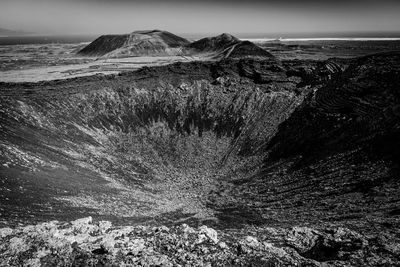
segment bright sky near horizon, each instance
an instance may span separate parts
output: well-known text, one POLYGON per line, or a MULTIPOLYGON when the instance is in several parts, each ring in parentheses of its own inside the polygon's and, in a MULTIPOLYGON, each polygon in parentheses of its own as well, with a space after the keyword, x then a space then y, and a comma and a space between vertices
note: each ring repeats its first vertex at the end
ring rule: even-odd
POLYGON ((225 0, 92 0, 0 0, 0 27, 5 28, 47 34, 87 34, 124 33, 142 29, 159 29, 166 30, 176 33, 219 33, 223 32, 238 33, 267 33, 271 34, 288 33, 345 32, 389 32, 400 31, 400 1, 390 0, 296 0, 237 0, 233 1, 225 0))

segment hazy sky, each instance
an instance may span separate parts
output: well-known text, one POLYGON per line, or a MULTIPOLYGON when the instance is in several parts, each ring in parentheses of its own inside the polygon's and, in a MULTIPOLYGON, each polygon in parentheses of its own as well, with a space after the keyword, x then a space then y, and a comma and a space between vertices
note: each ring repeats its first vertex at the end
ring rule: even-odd
POLYGON ((76 34, 122 33, 143 29, 162 29, 177 33, 219 33, 223 32, 238 33, 263 33, 270 34, 289 33, 389 31, 400 31, 400 0, 293 0, 239 0, 233 1, 223 0, 79 0, 0 0, 0 27, 41 33, 76 34))

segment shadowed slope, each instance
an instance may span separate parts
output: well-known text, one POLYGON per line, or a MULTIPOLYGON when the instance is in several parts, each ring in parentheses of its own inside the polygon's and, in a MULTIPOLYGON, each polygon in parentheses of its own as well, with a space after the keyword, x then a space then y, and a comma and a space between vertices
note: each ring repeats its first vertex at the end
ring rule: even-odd
POLYGON ((90 56, 102 56, 106 54, 124 46, 128 40, 129 39, 129 35, 127 34, 123 34, 125 35, 103 35, 99 37, 81 50, 80 49, 79 54, 90 56))
POLYGON ((309 97, 292 117, 283 124, 278 135, 274 139, 270 145, 272 149, 271 158, 279 158, 297 155, 302 155, 306 158, 316 158, 320 155, 325 156, 338 151, 361 149, 375 159, 382 158, 398 159, 400 116, 400 92, 398 87, 400 83, 400 53, 389 53, 369 56, 357 59, 344 73, 329 82, 319 90, 309 97))
POLYGON ((273 58, 274 56, 265 50, 251 42, 247 41, 242 41, 236 45, 230 50, 225 54, 225 57, 232 58, 248 58, 246 57, 263 59, 268 58, 273 58))
MULTIPOLYGON (((323 227, 327 225, 351 225, 358 228, 366 228, 372 231, 383 228, 392 229, 399 225, 397 206, 400 200, 399 164, 400 117, 398 112, 400 100, 399 87, 400 53, 388 53, 369 56, 357 59, 342 73, 340 72, 331 79, 316 88, 280 127, 277 133, 270 142, 262 143, 262 150, 269 152, 264 161, 264 168, 251 179, 239 180, 223 190, 229 194, 236 195, 233 202, 228 202, 225 207, 232 212, 245 209, 261 221, 270 221, 279 224, 297 222, 311 223, 323 227)), ((327 64, 327 70, 333 70, 331 64, 327 64)))

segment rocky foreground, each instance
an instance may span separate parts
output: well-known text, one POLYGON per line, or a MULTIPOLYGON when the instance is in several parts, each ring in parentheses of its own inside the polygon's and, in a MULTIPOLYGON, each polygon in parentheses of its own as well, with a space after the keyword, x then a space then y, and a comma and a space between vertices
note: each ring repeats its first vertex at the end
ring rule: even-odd
POLYGON ((144 226, 134 226, 113 227, 111 222, 107 221, 94 222, 90 216, 67 223, 55 221, 12 229, 8 228, 0 228, 0 266, 143 266, 398 266, 400 262, 400 243, 384 235, 375 236, 363 235, 345 228, 336 228, 321 230, 304 227, 282 228, 254 228, 238 231, 223 230, 223 232, 204 226, 195 229, 185 224, 169 228, 165 226, 156 227, 144 226))

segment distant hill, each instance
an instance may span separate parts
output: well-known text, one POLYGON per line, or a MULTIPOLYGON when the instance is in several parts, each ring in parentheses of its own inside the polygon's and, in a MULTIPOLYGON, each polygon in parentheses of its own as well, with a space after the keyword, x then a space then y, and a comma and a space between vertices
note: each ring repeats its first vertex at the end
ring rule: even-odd
POLYGON ((214 37, 211 37, 203 38, 192 43, 186 46, 186 48, 191 49, 192 49, 198 52, 219 51, 223 50, 231 46, 240 42, 241 41, 237 38, 229 34, 225 33, 222 34, 214 37))
POLYGON ((243 41, 227 33, 222 34, 214 37, 209 37, 201 39, 190 44, 185 48, 193 53, 213 53, 212 57, 216 59, 223 58, 242 58, 247 57, 266 58, 270 58, 274 56, 268 52, 260 47, 251 42, 247 41, 243 41))
POLYGON ((235 45, 229 50, 224 53, 225 58, 226 57, 233 58, 242 58, 246 57, 259 58, 271 58, 275 57, 273 55, 262 48, 249 41, 241 41, 241 42, 235 45))
POLYGON ((79 53, 83 55, 92 56, 121 57, 151 55, 173 55, 179 53, 182 46, 189 44, 189 41, 183 38, 166 31, 154 30, 149 31, 136 31, 129 34, 117 35, 105 35, 101 36, 80 51, 79 53))
POLYGON ((27 32, 19 31, 9 30, 11 29, 0 28, 0 36, 16 36, 30 34, 27 32))
POLYGON ((129 34, 115 35, 105 35, 101 36, 80 51, 79 54, 89 56, 99 56, 109 58, 118 58, 134 56, 166 56, 170 55, 197 56, 203 56, 211 59, 232 58, 254 57, 259 58, 268 58, 273 57, 269 52, 248 41, 243 41, 231 35, 226 33, 213 37, 209 37, 198 40, 191 43, 187 40, 183 38, 166 31, 153 30, 151 31, 136 31, 129 34))

